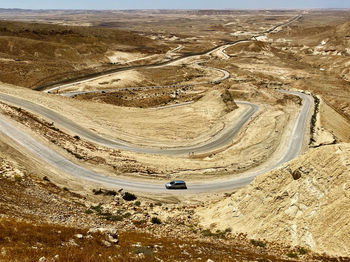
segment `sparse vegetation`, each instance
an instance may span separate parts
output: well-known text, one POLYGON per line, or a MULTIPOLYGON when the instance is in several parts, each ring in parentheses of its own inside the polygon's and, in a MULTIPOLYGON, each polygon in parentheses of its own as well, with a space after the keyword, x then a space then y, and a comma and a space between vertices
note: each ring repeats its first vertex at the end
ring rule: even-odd
POLYGON ((191 231, 192 232, 196 234, 198 231, 195 227, 194 225, 190 225, 188 226, 191 231))
POLYGON ((132 248, 132 252, 135 254, 142 254, 146 256, 153 256, 153 252, 151 248, 143 246, 135 246, 132 248))
POLYGON ((152 217, 151 221, 153 225, 154 224, 161 224, 161 220, 160 219, 156 217, 152 217))
POLYGON ((289 258, 293 258, 297 259, 298 258, 298 254, 294 253, 287 253, 287 255, 289 258))
POLYGON ((191 259, 191 257, 202 258, 203 261, 209 257, 216 261, 226 260, 229 261, 235 258, 239 259, 243 257, 251 261, 255 260, 268 259, 273 260, 272 256, 257 255, 242 247, 242 251, 237 252, 238 245, 224 245, 206 241, 203 242, 192 239, 183 240, 182 238, 162 237, 156 237, 148 233, 142 233, 134 231, 118 232, 119 245, 106 246, 104 243, 108 239, 105 234, 97 233, 87 233, 87 229, 68 227, 58 225, 42 224, 38 225, 31 223, 2 218, 0 221, 0 236, 2 251, 1 260, 8 261, 38 261, 42 257, 52 261, 58 254, 59 260, 72 262, 89 261, 93 262, 106 261, 110 261, 114 262, 125 261, 140 260, 139 254, 143 255, 148 259, 155 260, 154 256, 165 261, 174 260, 179 259, 179 254, 186 259, 191 259), (77 234, 83 235, 83 238, 76 238, 77 234), (185 256, 184 251, 189 254, 185 256), (73 239, 75 244, 71 244, 73 239))
MULTIPOLYGON (((220 74, 211 69, 206 70, 192 63, 195 59, 183 60, 183 65, 158 68, 137 68, 137 74, 115 80, 110 80, 120 76, 109 75, 107 79, 91 81, 109 88, 128 86, 172 84, 168 87, 144 91, 135 89, 112 92, 106 91, 75 98, 133 107, 153 107, 170 103, 199 102, 190 106, 192 112, 183 119, 191 125, 185 126, 170 117, 174 110, 155 110, 123 109, 125 137, 137 128, 143 132, 143 121, 158 132, 160 141, 176 137, 176 142, 196 138, 199 131, 209 134, 223 130, 231 115, 225 114, 235 109, 234 98, 259 103, 262 109, 241 132, 240 140, 245 132, 249 137, 245 140, 253 143, 258 139, 264 142, 235 151, 231 149, 205 156, 181 157, 168 165, 165 158, 156 163, 157 157, 128 153, 98 145, 59 130, 40 116, 1 103, 0 108, 13 119, 44 138, 53 149, 59 147, 83 162, 85 167, 96 165, 101 170, 117 174, 153 177, 180 177, 182 173, 203 173, 195 170, 213 170, 197 177, 207 177, 211 172, 215 175, 240 173, 257 166, 280 149, 280 138, 286 139, 284 130, 290 130, 289 121, 294 121, 301 99, 290 95, 275 94, 275 89, 284 88, 309 91, 322 97, 327 105, 343 116, 347 113, 348 102, 337 105, 336 101, 347 101, 341 90, 350 80, 348 69, 337 74, 338 61, 346 58, 348 50, 335 50, 348 41, 349 25, 345 26, 346 35, 338 35, 339 28, 333 26, 334 22, 326 27, 316 24, 321 36, 329 41, 323 52, 341 52, 341 54, 322 54, 322 61, 316 55, 320 39, 301 42, 295 32, 304 30, 305 24, 292 25, 269 36, 269 41, 251 41, 234 45, 228 50, 227 60, 214 52, 199 59, 208 59, 205 64, 230 71, 231 78, 221 82, 214 79, 220 74), (181 128, 175 132, 166 126, 163 133, 159 119, 165 119, 181 128), (172 111, 169 115, 162 112, 152 125, 147 117, 164 111, 172 111), (335 34, 334 39, 325 34, 325 28, 335 34), (207 84, 195 85, 204 79, 209 79, 207 84), (139 111, 153 113, 146 115, 136 115, 139 111), (333 88, 321 90, 326 83, 333 88), (225 157, 228 150, 230 162, 225 157)), ((254 199, 255 195, 239 190, 224 199, 225 208, 215 209, 222 199, 219 194, 217 204, 208 199, 182 201, 182 197, 167 197, 137 196, 132 193, 99 188, 76 195, 88 186, 69 183, 70 188, 54 185, 45 174, 63 183, 58 171, 51 174, 50 168, 32 161, 2 140, 2 156, 16 160, 12 169, 10 164, 0 168, 0 261, 32 261, 48 260, 76 261, 185 260, 242 261, 267 261, 300 259, 314 261, 313 252, 301 247, 292 248, 281 243, 250 239, 244 234, 236 234, 239 220, 244 226, 247 216, 252 220, 247 231, 271 222, 270 217, 285 224, 291 215, 283 210, 295 196, 293 190, 303 191, 303 185, 291 187, 289 177, 287 190, 278 190, 285 181, 275 184, 282 176, 276 176, 246 190, 259 191, 258 200, 249 202, 248 196, 254 199), (121 231, 120 246, 116 248, 105 232, 109 227, 121 231), (211 229, 203 230, 195 211, 203 210, 203 217, 211 229), (230 224, 220 220, 228 216, 232 217, 238 223, 230 223, 235 229, 216 230, 230 224), (260 212, 255 203, 262 209, 267 202, 274 212, 260 212), (261 191, 265 189, 272 195, 261 203, 261 191), (20 220, 31 222, 23 225, 6 217, 16 217, 20 220), (239 205, 225 205, 231 199, 240 199, 239 205), (88 233, 88 228, 101 229, 100 233, 88 233), (42 224, 42 221, 50 221, 58 226, 42 224), (272 190, 264 188, 265 184, 277 187, 272 190), (208 205, 212 206, 213 213, 204 209, 208 205), (25 172, 23 165, 31 165, 25 172)), ((216 10, 209 10, 202 26, 197 24, 201 13, 191 10, 191 19, 183 19, 181 12, 171 15, 171 22, 157 23, 169 14, 159 11, 160 16, 147 15, 147 23, 141 23, 143 12, 137 12, 137 22, 124 23, 125 16, 134 16, 133 12, 118 13, 118 22, 95 19, 105 12, 97 15, 92 11, 82 12, 84 19, 94 19, 90 27, 45 25, 25 23, 0 22, 0 68, 0 80, 30 87, 42 86, 64 79, 74 78, 104 70, 133 64, 126 62, 111 62, 125 55, 125 60, 165 51, 157 43, 168 42, 172 48, 182 43, 182 55, 245 37, 238 32, 249 34, 259 24, 259 30, 290 18, 296 11, 265 11, 262 20, 257 10, 251 15, 237 14, 238 29, 229 10, 218 11, 220 20, 214 15, 216 10), (133 33, 97 28, 97 24, 104 27, 130 27, 133 33), (200 27, 205 28, 205 34, 190 34, 200 27), (178 34, 178 23, 185 24, 182 34, 178 34), (173 23, 168 32, 167 23, 173 23), (247 28, 246 21, 253 26, 247 28)), ((74 103, 98 110, 91 114, 96 120, 86 122, 88 128, 102 134, 112 134, 106 130, 96 128, 95 124, 110 120, 103 104, 60 99, 56 106, 54 94, 42 96, 28 91, 28 99, 53 109, 62 108, 63 114, 72 113, 71 119, 76 119, 83 110, 73 108, 74 103)), ((319 166, 308 163, 309 159, 304 159, 302 169, 296 169, 298 165, 292 161, 287 170, 276 170, 288 176, 289 169, 295 180, 320 174, 319 166)), ((339 144, 337 156, 327 159, 325 169, 335 163, 328 185, 333 187, 333 180, 343 168, 337 157, 347 151, 339 144)), ((315 110, 310 124, 311 141, 314 135, 319 103, 315 97, 315 110)), ((308 199, 309 190, 298 198, 298 204, 316 202, 308 199)), ((315 185, 326 196, 316 200, 326 208, 328 192, 315 185)), ((297 224, 298 230, 305 230, 312 219, 305 217, 304 227, 297 224)), ((289 231, 278 232, 281 240, 290 237, 289 231)), ((159 56, 145 61, 161 61, 165 56, 159 56)), ((89 82, 84 88, 72 87, 81 90, 93 89, 89 82)), ((26 97, 25 90, 21 89, 15 95, 26 97)), ((113 130, 120 127, 119 123, 109 123, 113 130)), ((139 136, 152 135, 155 131, 151 129, 139 136)), ((70 13, 66 13, 64 23, 70 23, 70 13)), ((334 250, 338 248, 333 240, 329 242, 334 250)), ((320 161, 331 155, 319 154, 320 161)), ((12 87, 3 86, 10 94, 12 87)), ((111 119, 119 119, 117 114, 117 110, 111 119)), ((277 234, 272 227, 268 234, 277 234)), ((313 10, 304 16, 308 20, 313 10)), ((58 16, 49 23, 57 23, 58 16)), ((47 15, 41 14, 40 19, 44 20, 47 15)), ((309 31, 315 30, 312 25, 308 26, 309 31)), ((345 185, 341 192, 348 192, 345 185)), ((344 11, 338 16, 344 19, 344 11)), ((181 105, 175 111, 182 112, 181 105)), ((268 236, 254 234, 258 238, 268 236)), ((312 234, 316 239, 320 234, 312 234)), ((74 23, 82 22, 77 18, 74 23)), ((82 16, 78 10, 76 16, 82 16)), ((315 178, 312 183, 319 183, 315 178)))
POLYGON ((127 192, 125 192, 123 196, 123 199, 127 201, 133 201, 137 199, 137 198, 134 194, 127 192))
POLYGON ((87 214, 92 214, 94 212, 90 209, 88 209, 84 212, 87 214))
POLYGON ((132 213, 128 212, 124 214, 123 215, 124 218, 128 218, 132 215, 130 214, 132 213))
POLYGON ((67 148, 66 147, 66 151, 74 156, 78 159, 80 159, 80 160, 84 158, 84 157, 77 153, 72 151, 71 149, 67 148))
POLYGON ((57 255, 62 261, 83 261, 89 257, 89 261, 100 261, 112 257, 113 261, 117 261, 115 254, 119 253, 116 247, 112 247, 108 248, 100 243, 106 238, 102 235, 97 233, 91 234, 92 238, 85 238, 81 240, 77 240, 74 235, 78 234, 87 235, 87 229, 80 229, 55 225, 43 224, 37 225, 24 222, 16 221, 12 219, 0 219, 0 239, 3 252, 0 256, 2 261, 37 261, 44 256, 50 259, 57 255), (68 245, 74 238, 76 245, 68 245), (91 259, 96 256, 99 259, 91 259), (32 248, 39 246, 41 248, 32 248), (99 257, 98 254, 104 254, 99 257), (61 246, 67 246, 64 248, 61 246))
POLYGON ((128 212, 123 214, 123 212, 119 210, 118 209, 117 214, 113 214, 107 210, 104 210, 101 203, 95 206, 91 206, 90 209, 86 210, 85 213, 90 214, 92 214, 94 210, 98 216, 106 220, 114 222, 117 221, 123 221, 124 218, 129 218, 131 215, 132 214, 128 212))
POLYGON ((115 190, 111 190, 101 189, 101 188, 97 190, 95 189, 92 190, 95 195, 102 195, 109 196, 113 196, 117 195, 117 192, 115 190))
POLYGON ((215 232, 211 232, 211 230, 207 229, 202 231, 201 230, 201 234, 205 237, 210 237, 221 238, 225 238, 225 236, 226 232, 221 232, 223 231, 218 230, 214 233, 215 232))
POLYGON ((132 52, 153 53, 159 53, 164 52, 167 48, 152 40, 135 33, 114 29, 89 27, 85 26, 66 26, 51 24, 18 22, 0 21, 1 50, 9 59, 13 59, 16 63, 4 61, 0 61, 1 70, 0 79, 3 82, 30 87, 44 86, 49 83, 55 82, 98 72, 106 69, 115 67, 104 62, 106 57, 106 52, 111 51, 116 46, 130 46, 127 50, 132 52), (92 67, 88 65, 93 61, 98 66, 92 67), (16 47, 11 49, 10 45, 16 47), (30 61, 28 63, 21 61, 30 61))
POLYGON ((99 205, 89 207, 94 210, 98 213, 102 213, 103 208, 102 205, 102 204, 97 204, 99 205))
POLYGON ((15 175, 14 178, 16 182, 22 182, 22 177, 18 175, 15 175))
POLYGON ((315 142, 314 137, 315 130, 315 126, 317 121, 317 115, 319 111, 319 106, 320 102, 319 98, 315 95, 312 95, 314 100, 314 112, 311 119, 310 130, 310 140, 309 144, 315 142))
POLYGON ((232 228, 226 228, 224 232, 227 233, 231 233, 232 232, 232 228))
POLYGON ((266 243, 260 240, 256 240, 252 239, 250 241, 252 245, 257 246, 263 248, 267 247, 266 246, 266 243))
POLYGON ((112 215, 112 214, 108 212, 109 213, 102 213, 101 216, 105 219, 109 221, 121 221, 125 218, 123 216, 119 215, 112 215))
POLYGON ((309 250, 303 247, 298 247, 297 250, 300 255, 304 255, 308 253, 309 251, 309 250))

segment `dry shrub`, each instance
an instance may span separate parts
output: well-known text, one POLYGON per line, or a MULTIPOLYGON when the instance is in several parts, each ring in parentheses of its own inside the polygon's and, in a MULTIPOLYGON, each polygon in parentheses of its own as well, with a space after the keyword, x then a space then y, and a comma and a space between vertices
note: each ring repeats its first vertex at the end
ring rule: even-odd
POLYGON ((38 261, 41 257, 52 258, 58 255, 60 261, 105 261, 110 258, 116 258, 108 261, 121 261, 118 257, 119 252, 117 246, 108 247, 102 242, 106 240, 106 236, 100 233, 95 233, 91 234, 92 237, 87 238, 87 229, 81 229, 56 225, 44 224, 36 225, 11 219, 4 218, 0 220, 0 245, 3 251, 0 255, 0 261, 38 261), (80 239, 75 236, 77 234, 82 234, 84 237, 80 239))

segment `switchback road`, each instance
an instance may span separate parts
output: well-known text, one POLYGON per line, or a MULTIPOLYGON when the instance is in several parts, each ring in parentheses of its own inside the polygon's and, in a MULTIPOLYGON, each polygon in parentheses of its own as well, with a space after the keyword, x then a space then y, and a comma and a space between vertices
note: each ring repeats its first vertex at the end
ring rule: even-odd
MULTIPOLYGON (((0 131, 6 135, 35 156, 39 160, 44 161, 50 165, 68 174, 77 178, 104 185, 107 187, 115 187, 138 191, 158 193, 172 192, 165 189, 164 185, 156 182, 142 182, 111 177, 80 166, 67 159, 27 134, 22 130, 7 122, 4 118, 0 116, 0 131)), ((294 125, 294 127, 290 135, 289 143, 284 150, 283 156, 273 164, 268 167, 252 172, 247 172, 243 176, 236 178, 231 178, 220 182, 212 181, 204 183, 188 183, 188 190, 180 192, 189 193, 200 193, 209 192, 230 190, 241 187, 250 183, 257 175, 265 173, 296 157, 300 152, 302 147, 304 135, 313 101, 311 96, 298 92, 281 90, 281 92, 298 96, 302 99, 303 104, 294 125)))

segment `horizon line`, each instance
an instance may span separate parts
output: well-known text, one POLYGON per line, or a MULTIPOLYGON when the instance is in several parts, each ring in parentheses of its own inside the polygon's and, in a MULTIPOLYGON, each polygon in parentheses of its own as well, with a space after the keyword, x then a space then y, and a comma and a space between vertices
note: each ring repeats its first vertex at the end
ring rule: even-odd
POLYGON ((259 10, 264 11, 275 10, 273 11, 280 10, 350 10, 350 7, 346 8, 342 7, 315 7, 305 8, 307 7, 301 8, 245 8, 202 8, 204 9, 198 8, 157 8, 123 9, 89 9, 71 8, 73 9, 67 8, 35 8, 31 9, 25 8, 4 8, 0 7, 0 10, 12 10, 35 11, 90 11, 203 11, 207 10, 216 11, 232 11, 251 10, 255 10, 253 11, 259 10))

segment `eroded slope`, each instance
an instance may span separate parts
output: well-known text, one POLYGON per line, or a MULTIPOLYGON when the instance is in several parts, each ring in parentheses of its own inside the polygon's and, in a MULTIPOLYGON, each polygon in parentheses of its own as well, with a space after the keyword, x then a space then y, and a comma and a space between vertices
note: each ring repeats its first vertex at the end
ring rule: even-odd
POLYGON ((198 214, 201 218, 201 223, 208 226, 212 224, 215 228, 221 229, 231 227, 234 232, 246 232, 250 237, 271 239, 284 242, 288 244, 304 246, 320 252, 324 252, 335 255, 350 256, 350 239, 348 234, 350 222, 349 180, 350 174, 350 145, 344 143, 311 150, 305 154, 286 164, 282 167, 264 175, 258 176, 250 185, 234 194, 229 198, 204 209, 199 210, 198 214))

